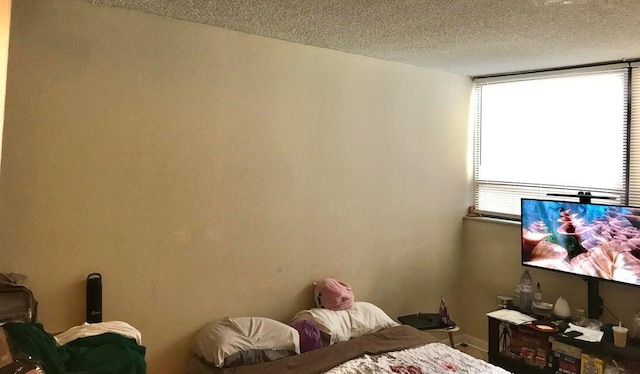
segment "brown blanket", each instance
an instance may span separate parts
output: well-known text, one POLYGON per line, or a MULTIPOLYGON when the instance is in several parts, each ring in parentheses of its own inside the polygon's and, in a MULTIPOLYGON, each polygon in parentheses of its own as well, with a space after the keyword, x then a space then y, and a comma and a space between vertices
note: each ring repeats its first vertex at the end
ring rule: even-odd
POLYGON ((342 363, 366 354, 372 355, 409 348, 438 341, 433 336, 407 325, 400 325, 333 345, 301 354, 266 363, 221 369, 212 366, 194 356, 190 359, 187 369, 188 374, 280 374, 284 373, 307 374, 321 374, 342 363))

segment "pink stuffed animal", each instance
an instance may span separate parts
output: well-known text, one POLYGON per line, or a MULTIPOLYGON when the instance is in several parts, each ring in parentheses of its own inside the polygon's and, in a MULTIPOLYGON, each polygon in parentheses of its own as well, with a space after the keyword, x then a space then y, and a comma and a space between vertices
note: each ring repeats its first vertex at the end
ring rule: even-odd
POLYGON ((348 309, 353 305, 354 299, 354 295, 350 286, 338 280, 330 278, 324 278, 322 281, 315 283, 314 294, 315 303, 320 308, 324 308, 332 310, 341 310, 348 309))

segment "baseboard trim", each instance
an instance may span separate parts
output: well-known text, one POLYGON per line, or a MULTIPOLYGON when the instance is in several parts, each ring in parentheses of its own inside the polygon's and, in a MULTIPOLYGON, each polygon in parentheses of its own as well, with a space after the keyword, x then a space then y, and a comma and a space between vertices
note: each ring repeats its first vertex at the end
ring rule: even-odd
MULTIPOLYGON (((457 346, 464 343, 474 348, 484 352, 488 352, 488 342, 472 336, 465 334, 458 334, 454 336, 454 345, 457 346)), ((439 342, 448 345, 450 345, 449 337, 439 340, 439 342)), ((432 332, 429 334, 435 338, 432 332)))
MULTIPOLYGON (((454 336, 454 342, 456 346, 462 343, 466 343, 468 345, 480 350, 484 352, 488 352, 488 342, 472 336, 464 334, 454 336)), ((448 339, 443 341, 448 343, 448 339)))

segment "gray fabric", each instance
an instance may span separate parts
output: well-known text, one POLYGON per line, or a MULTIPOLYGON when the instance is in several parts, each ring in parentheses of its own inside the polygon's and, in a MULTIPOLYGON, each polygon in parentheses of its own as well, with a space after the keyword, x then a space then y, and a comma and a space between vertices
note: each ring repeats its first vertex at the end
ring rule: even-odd
POLYGON ((266 350, 254 349, 254 350, 239 351, 227 357, 224 361, 224 367, 230 367, 268 362, 280 359, 297 354, 294 350, 272 350, 274 349, 266 350))

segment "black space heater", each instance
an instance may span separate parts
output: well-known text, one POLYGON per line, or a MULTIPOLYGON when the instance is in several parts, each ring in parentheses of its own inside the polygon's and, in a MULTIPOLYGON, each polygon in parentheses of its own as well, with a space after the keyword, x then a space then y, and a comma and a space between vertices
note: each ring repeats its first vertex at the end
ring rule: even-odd
POLYGON ((91 323, 97 323, 102 322, 102 278, 100 273, 92 273, 87 276, 86 285, 86 322, 91 323))

